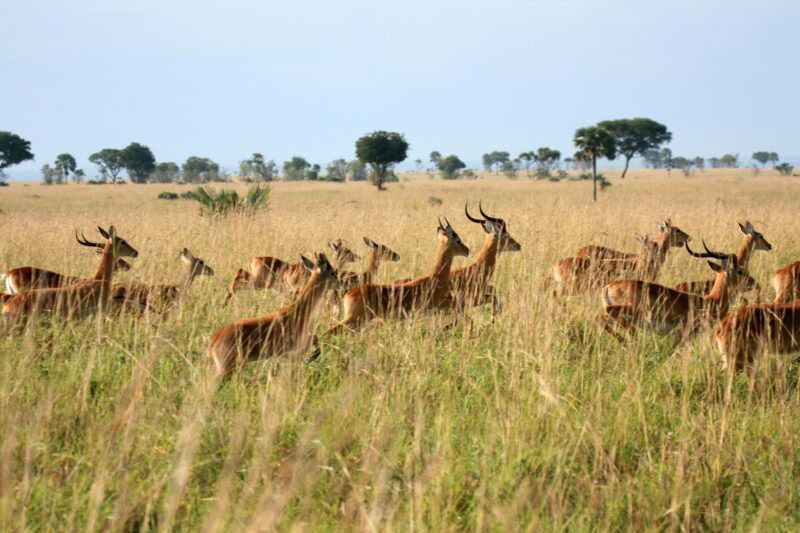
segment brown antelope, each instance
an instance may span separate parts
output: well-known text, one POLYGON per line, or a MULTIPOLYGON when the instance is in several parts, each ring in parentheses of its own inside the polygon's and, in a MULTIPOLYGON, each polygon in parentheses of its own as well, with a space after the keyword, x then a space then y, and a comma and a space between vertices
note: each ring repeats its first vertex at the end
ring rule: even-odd
POLYGON ((186 247, 177 255, 183 266, 183 280, 177 284, 114 283, 112 290, 112 296, 116 303, 125 304, 132 304, 140 308, 156 308, 163 311, 175 303, 181 304, 195 278, 199 276, 214 276, 214 270, 206 265, 203 259, 196 258, 186 247))
POLYGON ((101 257, 94 277, 71 285, 57 288, 35 289, 18 293, 5 301, 2 311, 7 330, 18 324, 29 323, 31 319, 46 314, 68 319, 73 318, 82 318, 92 314, 98 310, 102 312, 108 309, 111 297, 114 265, 118 257, 137 257, 138 252, 123 239, 117 236, 115 228, 111 226, 108 231, 98 227, 100 234, 106 239, 101 257))
MULTIPOLYGON (((241 268, 237 269, 228 290, 225 303, 229 301, 235 292, 247 288, 255 290, 260 290, 265 288, 277 290, 293 288, 290 284, 300 279, 304 267, 302 262, 290 263, 274 257, 265 256, 252 258, 249 272, 241 268)), ((344 264, 349 260, 351 261, 358 257, 351 251, 342 245, 340 240, 335 243, 329 241, 329 246, 336 243, 342 251, 337 251, 335 262, 338 267, 344 264)))
POLYGON ((764 304, 743 306, 727 314, 719 323, 712 337, 712 346, 718 350, 722 357, 722 369, 741 371, 746 367, 751 368, 756 361, 756 357, 765 350, 780 353, 788 353, 800 350, 800 301, 787 304, 764 304))
MULTIPOLYGON (((631 260, 636 258, 638 254, 623 252, 601 245, 588 245, 581 248, 576 252, 575 257, 582 257, 599 260, 610 259, 627 259, 631 260)), ((671 226, 670 219, 656 223, 658 231, 663 234, 671 226)))
POLYGON ((490 283, 495 267, 498 254, 502 252, 521 251, 521 245, 508 233, 506 221, 488 215, 482 210, 482 206, 479 202, 479 211, 483 219, 479 219, 470 215, 468 211, 468 204, 465 204, 465 214, 468 220, 474 223, 480 224, 487 235, 480 251, 472 263, 451 272, 450 277, 451 292, 458 307, 477 306, 492 303, 492 316, 496 316, 499 311, 499 303, 495 289, 490 283))
POLYGON ((338 270, 339 285, 341 289, 347 290, 372 283, 377 272, 381 261, 387 261, 396 262, 400 260, 400 255, 383 245, 375 242, 366 237, 363 237, 364 242, 370 249, 370 251, 364 271, 359 273, 338 270))
POLYGON ((313 346, 314 350, 314 358, 320 352, 317 337, 313 334, 314 324, 312 317, 313 312, 324 293, 330 289, 335 289, 338 283, 336 273, 324 254, 318 254, 315 263, 302 256, 302 263, 311 273, 310 277, 294 302, 265 316, 238 320, 228 323, 215 333, 209 344, 208 355, 213 358, 218 376, 223 377, 251 362, 261 359, 296 352, 303 353, 313 346))
POLYGON ((771 284, 776 294, 774 303, 789 303, 800 299, 800 261, 795 261, 776 271, 771 278, 771 284))
MULTIPOLYGON (((61 287, 74 284, 85 279, 75 276, 67 276, 56 272, 29 266, 13 268, 0 276, 0 280, 4 278, 7 296, 12 295, 25 290, 61 287)), ((86 240, 85 236, 78 238, 77 231, 75 236, 78 243, 84 246, 95 248, 98 257, 102 255, 103 244, 93 243, 86 240)), ((120 258, 115 263, 116 270, 120 272, 130 271, 131 267, 129 263, 120 258)))
POLYGON ((741 284, 747 277, 744 269, 738 266, 738 261, 735 255, 709 251, 703 242, 706 254, 696 254, 686 245, 687 251, 696 257, 714 258, 722 261, 722 266, 708 260, 709 267, 717 273, 714 286, 705 296, 680 291, 654 283, 635 279, 611 282, 602 289, 602 298, 604 310, 603 320, 605 329, 621 340, 620 336, 612 329, 612 322, 628 331, 642 322, 664 335, 679 330, 683 339, 689 336, 703 323, 707 324, 727 313, 733 293, 739 289, 741 284))
POLYGON ((352 289, 343 295, 344 318, 338 325, 330 329, 327 333, 332 334, 339 332, 346 327, 355 330, 374 318, 400 318, 417 311, 433 309, 452 309, 453 300, 450 290, 450 274, 453 258, 457 256, 467 256, 469 251, 448 221, 446 228, 440 221, 437 230, 438 245, 434 267, 430 273, 410 280, 386 285, 374 285, 370 284, 352 289))
POLYGON ((649 281, 655 280, 666 258, 668 251, 671 247, 680 247, 690 240, 690 236, 667 220, 661 227, 663 231, 657 241, 652 241, 647 237, 642 237, 636 234, 636 239, 642 247, 640 254, 633 259, 608 259, 596 260, 585 257, 560 259, 551 269, 552 278, 556 285, 556 295, 562 295, 568 292, 581 291, 601 287, 612 280, 637 277, 649 281))
MULTIPOLYGON (((758 250, 769 251, 773 248, 760 232, 757 232, 748 220, 744 226, 740 222, 738 225, 743 235, 742 243, 737 254, 738 265, 745 270, 749 270, 749 261, 753 252, 758 250)), ((676 290, 700 294, 705 294, 709 292, 717 279, 715 278, 699 281, 687 281, 679 283, 674 287, 676 290)), ((754 286, 756 290, 760 290, 758 283, 748 274, 747 286, 754 286)))
MULTIPOLYGON (((287 267, 282 274, 283 280, 285 284, 291 292, 296 292, 302 289, 308 278, 310 273, 303 263, 295 263, 287 267)), ((342 243, 344 242, 340 239, 336 241, 328 241, 327 245, 335 254, 331 263, 332 267, 338 272, 341 267, 346 264, 360 259, 360 257, 342 243)))

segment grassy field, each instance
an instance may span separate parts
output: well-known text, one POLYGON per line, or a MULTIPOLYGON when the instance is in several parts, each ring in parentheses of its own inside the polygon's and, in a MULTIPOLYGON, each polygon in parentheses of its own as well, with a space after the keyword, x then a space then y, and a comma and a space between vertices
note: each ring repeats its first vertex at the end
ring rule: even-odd
MULTIPOLYGON (((111 225, 141 253, 125 280, 178 281, 178 251, 185 246, 215 269, 216 277, 197 281, 183 309, 165 317, 127 316, 117 321, 95 320, 36 330, 33 335, 0 340, 0 530, 273 530, 507 530, 731 529, 797 530, 800 526, 800 374, 792 359, 771 355, 752 380, 719 372, 719 360, 709 347, 710 330, 673 350, 674 341, 644 333, 622 346, 595 327, 599 295, 576 296, 559 303, 539 288, 550 264, 584 244, 597 243, 635 251, 634 233, 655 233, 655 222, 668 217, 695 238, 727 251, 736 251, 742 238, 735 222, 750 220, 775 247, 753 255, 750 272, 768 289, 769 273, 800 256, 797 213, 800 180, 744 170, 697 173, 694 177, 636 170, 624 182, 608 171, 613 185, 592 205, 590 182, 545 182, 489 177, 475 181, 405 180, 380 194, 367 184, 277 183, 267 214, 216 221, 199 217, 193 202, 156 200, 160 190, 185 191, 189 186, 144 185, 47 187, 15 183, 0 190, 0 270, 31 264, 70 274, 91 275, 97 259, 74 243, 75 228, 96 239, 96 225, 111 225), (323 338, 323 355, 313 363, 286 359, 264 361, 215 389, 204 350, 210 336, 227 320, 267 313, 283 302, 271 292, 242 292, 225 308, 221 307, 232 272, 257 254, 296 259, 299 252, 322 250, 326 239, 341 238, 366 257, 362 235, 385 244, 403 256, 400 262, 382 267, 378 277, 386 281, 422 273, 432 266, 438 216, 447 216, 475 256, 483 241, 484 231, 463 217, 463 202, 481 200, 488 213, 503 217, 523 250, 501 256, 494 280, 505 308, 495 324, 486 309, 474 309, 453 329, 447 317, 423 316, 401 322, 374 324, 356 335, 323 338)), ((710 275, 707 264, 678 250, 671 253, 659 279, 666 284, 710 275)), ((324 312, 319 315, 319 330, 334 323, 324 312)))

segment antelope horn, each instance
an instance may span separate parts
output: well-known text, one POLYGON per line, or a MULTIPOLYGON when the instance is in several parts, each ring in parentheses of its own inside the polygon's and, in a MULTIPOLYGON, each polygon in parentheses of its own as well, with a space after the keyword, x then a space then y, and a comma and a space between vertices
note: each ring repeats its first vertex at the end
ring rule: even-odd
POLYGON ((445 216, 444 219, 447 224, 447 228, 453 229, 452 228, 452 226, 448 219, 445 216))
POLYGON ((75 236, 78 243, 84 246, 97 248, 101 249, 104 247, 102 244, 93 242, 87 240, 82 231, 81 234, 81 238, 78 237, 78 233, 76 229, 75 236))
POLYGON ((439 228, 445 231, 445 228, 442 223, 441 218, 442 217, 437 217, 439 224, 439 228))
POLYGON ((469 221, 476 223, 482 224, 484 221, 473 217, 469 214, 468 209, 468 202, 466 202, 465 205, 465 214, 469 221))
POLYGON ((497 223, 502 223, 502 220, 488 215, 483 211, 482 207, 482 203, 483 202, 479 201, 479 210, 481 214, 484 218, 490 222, 497 223))

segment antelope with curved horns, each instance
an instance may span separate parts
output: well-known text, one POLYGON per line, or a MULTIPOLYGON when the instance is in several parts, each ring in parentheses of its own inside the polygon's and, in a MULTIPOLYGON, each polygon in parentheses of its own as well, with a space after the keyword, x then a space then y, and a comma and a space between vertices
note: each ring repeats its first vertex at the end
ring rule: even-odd
POLYGON ((446 218, 447 227, 439 220, 437 231, 438 243, 434 267, 428 274, 415 278, 386 285, 376 285, 370 284, 350 290, 343 295, 344 318, 339 324, 328 330, 327 334, 335 334, 346 328, 355 330, 374 318, 400 318, 417 311, 436 309, 449 309, 453 307, 453 300, 450 290, 450 274, 453 258, 457 256, 467 256, 469 251, 446 218))
POLYGON ((636 238, 642 247, 640 254, 634 259, 614 259, 594 260, 586 257, 561 259, 555 263, 551 269, 553 280, 557 286, 556 295, 562 295, 569 292, 584 291, 588 289, 601 287, 611 281, 628 277, 637 277, 649 281, 655 281, 670 248, 684 246, 690 239, 689 235, 667 220, 659 227, 663 230, 657 241, 652 241, 647 237, 642 237, 636 234, 636 238))
POLYGON ((733 370, 738 371, 753 367, 758 356, 765 351, 780 353, 790 353, 800 350, 800 300, 787 304, 761 304, 744 306, 732 311, 723 318, 717 326, 712 336, 712 346, 720 352, 723 370, 733 370))
POLYGON ((732 296, 747 278, 746 272, 739 266, 736 255, 713 252, 703 243, 706 253, 695 253, 686 244, 687 252, 696 257, 716 259, 722 261, 721 265, 708 260, 709 267, 717 273, 714 286, 711 291, 702 296, 677 290, 654 283, 635 279, 615 281, 605 286, 601 291, 604 311, 603 316, 604 328, 621 341, 621 336, 615 332, 612 323, 629 330, 642 323, 664 335, 679 329, 683 338, 689 337, 702 324, 708 324, 727 313, 732 296))
MULTIPOLYGON (((749 261, 753 252, 758 250, 769 251, 772 249, 772 245, 767 241, 761 233, 756 231, 751 223, 748 220, 745 225, 737 223, 743 235, 742 243, 737 254, 738 264, 745 270, 749 270, 749 261)), ((686 281, 676 284, 674 288, 680 291, 701 294, 705 294, 709 292, 715 283, 715 278, 699 281, 686 281)), ((751 286, 760 292, 760 287, 755 279, 750 276, 747 282, 747 286, 751 286)))
MULTIPOLYGON (((12 269, 0 275, 0 279, 4 280, 7 295, 1 295, 5 301, 10 296, 22 291, 34 289, 55 288, 75 284, 86 279, 76 276, 69 276, 48 270, 30 266, 25 266, 12 269)), ((94 248, 98 257, 102 255, 103 244, 88 241, 82 232, 80 239, 76 230, 75 236, 78 243, 84 246, 94 248)), ((130 264, 119 257, 115 264, 116 270, 120 272, 128 271, 132 268, 130 264)))
MULTIPOLYGON (((584 257, 597 260, 612 259, 626 259, 631 260, 636 258, 638 254, 623 252, 601 245, 585 245, 576 252, 575 257, 584 257)), ((670 218, 661 222, 655 222, 659 233, 664 233, 671 225, 670 218)))
POLYGON ((482 208, 482 204, 479 201, 479 211, 483 219, 479 219, 470 215, 467 202, 465 206, 465 215, 469 221, 479 224, 487 235, 480 251, 472 263, 451 272, 450 277, 451 292, 454 298, 456 305, 460 307, 484 305, 492 302, 492 316, 496 316, 500 308, 495 288, 490 283, 495 267, 498 254, 502 252, 521 251, 521 246, 508 232, 506 222, 501 219, 487 215, 482 208))
POLYGON ((306 284, 292 304, 281 308, 265 316, 231 321, 215 333, 210 342, 207 353, 213 359, 218 377, 223 377, 253 361, 294 352, 306 352, 310 346, 314 348, 313 358, 319 354, 319 344, 314 332, 313 312, 324 293, 330 289, 335 289, 338 283, 335 271, 323 253, 319 253, 315 263, 301 255, 302 262, 311 274, 306 284))
MULTIPOLYGON (((265 288, 279 290, 283 288, 292 289, 301 279, 302 273, 305 269, 302 262, 290 263, 275 257, 267 256, 251 258, 250 271, 240 268, 236 270, 232 281, 228 288, 228 293, 224 302, 226 305, 234 293, 246 288, 254 290, 260 290, 265 288)), ((340 246, 342 252, 337 251, 334 261, 337 268, 349 261, 355 260, 358 256, 346 247, 340 246)), ((334 242, 329 240, 329 244, 341 244, 341 240, 334 242)))
POLYGON ((34 318, 43 315, 53 315, 65 319, 86 317, 98 311, 104 312, 108 309, 111 298, 114 267, 117 257, 138 257, 138 252, 122 238, 117 235, 113 224, 108 231, 98 227, 100 234, 106 239, 101 257, 94 277, 71 285, 57 288, 35 289, 18 293, 5 302, 2 311, 7 330, 16 325, 28 323, 34 318))
POLYGON ((132 304, 140 308, 156 308, 164 311, 174 304, 182 304, 194 279, 199 276, 214 276, 214 270, 206 264, 203 259, 195 257, 186 247, 179 252, 178 257, 183 267, 183 280, 177 284, 114 283, 112 290, 112 296, 115 302, 121 305, 126 304, 132 304))

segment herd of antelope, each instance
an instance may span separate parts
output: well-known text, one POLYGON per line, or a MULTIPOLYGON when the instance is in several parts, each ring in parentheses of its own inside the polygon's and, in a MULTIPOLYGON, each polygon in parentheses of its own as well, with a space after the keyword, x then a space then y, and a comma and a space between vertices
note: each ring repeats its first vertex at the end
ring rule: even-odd
MULTIPOLYGON (((722 354, 723 367, 738 370, 753 367, 759 353, 769 350, 782 353, 800 350, 800 260, 776 271, 771 280, 777 296, 772 304, 747 304, 730 311, 731 303, 744 292, 761 287, 747 271, 752 253, 757 250, 769 251, 773 246, 749 223, 738 225, 744 238, 737 255, 712 251, 703 243, 704 253, 690 249, 690 236, 667 220, 658 224, 658 238, 635 236, 642 248, 636 255, 593 244, 580 248, 574 256, 555 262, 545 283, 557 298, 572 293, 596 292, 602 301, 601 326, 620 342, 636 327, 647 327, 661 334, 677 333, 680 341, 717 322, 711 345, 722 354), (715 275, 707 280, 682 282, 672 288, 655 283, 670 249, 684 247, 692 257, 705 258, 715 275)), ((227 290, 226 303, 241 289, 271 289, 288 294, 292 302, 264 316, 235 320, 224 325, 211 338, 207 350, 219 377, 226 377, 251 362, 290 353, 311 354, 312 360, 321 353, 313 311, 324 301, 335 315, 341 308, 342 316, 324 335, 355 331, 373 319, 395 320, 426 311, 461 313, 468 307, 491 304, 493 319, 500 310, 499 299, 491 282, 499 252, 520 251, 522 246, 509 234, 505 220, 488 215, 479 204, 480 218, 472 216, 465 204, 466 219, 481 226, 487 236, 477 257, 464 268, 451 269, 455 257, 469 255, 469 250, 448 220, 439 221, 434 265, 427 274, 380 285, 374 281, 381 261, 400 261, 398 253, 365 237, 370 256, 362 273, 345 270, 345 265, 361 258, 341 241, 328 241, 333 254, 331 262, 323 252, 294 264, 274 257, 253 257, 249 270, 237 269, 227 290)), ((213 275, 214 271, 185 248, 178 254, 185 274, 178 284, 113 283, 114 272, 132 268, 123 258, 137 258, 138 252, 111 228, 98 228, 104 242, 92 242, 76 233, 77 243, 97 251, 99 262, 93 278, 83 279, 33 267, 19 267, 2 274, 7 292, 0 294, 4 324, 8 335, 35 324, 39 319, 49 317, 61 321, 82 318, 98 313, 108 316, 126 310, 165 312, 171 307, 182 303, 195 277, 213 275)))

